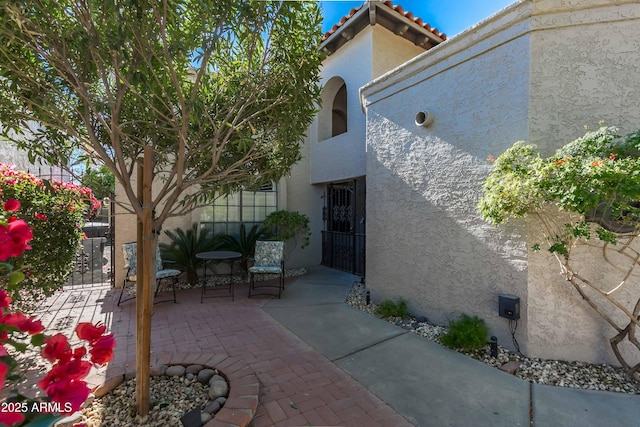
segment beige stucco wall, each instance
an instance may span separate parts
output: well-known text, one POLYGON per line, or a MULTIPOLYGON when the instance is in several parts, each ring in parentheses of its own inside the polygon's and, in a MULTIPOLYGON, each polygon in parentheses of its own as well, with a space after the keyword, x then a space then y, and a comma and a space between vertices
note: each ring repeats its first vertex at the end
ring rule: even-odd
MULTIPOLYGON (((640 127, 640 54, 640 6, 636 1, 581 1, 579 7, 566 1, 534 1, 531 65, 530 141, 549 151, 584 134, 584 125, 596 128, 600 120, 610 125, 620 126, 623 135, 640 127)), ((534 327, 529 328, 529 339, 533 355, 565 359, 578 358, 592 362, 613 361, 614 357, 606 341, 613 336, 613 329, 599 318, 558 274, 558 270, 548 253, 531 254, 529 269, 529 316, 534 327)), ((579 267, 581 272, 591 278, 599 278, 611 287, 621 278, 611 270, 601 270, 602 260, 597 251, 592 258, 588 257, 579 267)), ((628 305, 631 295, 625 290, 616 295, 628 305)), ((637 299, 639 278, 635 277, 635 294, 637 299)), ((531 229, 530 241, 537 237, 531 229)))
POLYGON ((318 141, 319 127, 328 125, 320 122, 324 118, 317 116, 310 127, 301 151, 303 159, 295 165, 286 183, 286 209, 299 211, 309 216, 312 232, 310 247, 295 252, 291 260, 291 266, 305 265, 310 266, 320 264, 322 256, 321 235, 323 228, 322 213, 325 184, 364 176, 366 170, 365 153, 365 115, 360 105, 358 92, 360 87, 377 77, 423 52, 423 49, 400 37, 379 25, 367 27, 337 51, 323 61, 321 72, 321 84, 324 88, 330 80, 338 78, 343 80, 347 85, 348 121, 348 131, 342 135, 318 141))
POLYGON ((611 328, 598 319, 559 277, 557 267, 546 252, 527 253, 536 238, 532 224, 520 221, 496 228, 485 225, 475 210, 489 166, 486 157, 499 154, 519 139, 537 143, 548 152, 583 134, 585 123, 595 127, 601 119, 630 131, 640 123, 640 75, 635 72, 640 66, 639 6, 634 2, 588 0, 583 2, 527 0, 513 5, 370 84, 362 89, 362 100, 367 109, 367 284, 377 298, 407 298, 413 311, 441 324, 463 312, 483 317, 501 343, 511 348, 507 321, 497 316, 497 295, 503 292, 518 295, 523 305, 517 336, 522 351, 531 356, 614 363, 604 336, 610 337, 611 328), (412 120, 419 108, 432 109, 436 121, 427 129, 417 127, 412 120))
MULTIPOLYGON (((517 224, 501 230, 486 225, 476 213, 475 206, 480 197, 482 184, 490 165, 486 160, 488 156, 502 151, 514 141, 527 137, 529 83, 526 77, 530 68, 528 23, 519 20, 519 10, 512 10, 504 19, 511 24, 509 31, 498 31, 499 21, 475 28, 463 37, 453 38, 363 89, 364 102, 367 107, 367 284, 376 300, 405 298, 412 313, 421 314, 441 325, 465 312, 485 319, 500 342, 507 345, 510 341, 506 320, 497 317, 498 293, 518 294, 526 307, 527 257, 523 224, 517 224), (436 119, 428 129, 415 125, 415 114, 424 109, 431 110, 436 119)), ((527 316, 524 312, 518 328, 527 328, 527 316)), ((521 350, 526 351, 526 340, 520 339, 521 350)))
POLYGON ((394 68, 421 54, 425 51, 422 47, 416 45, 408 40, 401 37, 379 25, 371 26, 373 51, 372 54, 372 72, 371 74, 373 79, 377 78, 394 68))
POLYGON ((309 133, 309 176, 302 185, 316 184, 344 180, 365 175, 365 117, 360 106, 358 95, 358 89, 372 79, 372 28, 368 27, 359 33, 351 40, 322 62, 320 86, 324 87, 328 81, 335 77, 340 77, 345 82, 347 90, 347 132, 318 142, 318 126, 324 126, 326 123, 318 123, 318 117, 314 120, 309 133))
MULTIPOLYGON (((116 218, 114 266, 115 270, 115 283, 116 287, 121 287, 125 276, 124 259, 122 249, 122 244, 136 241, 137 237, 137 220, 135 215, 129 213, 131 205, 121 184, 116 182, 116 202, 115 212, 116 218)), ((193 214, 191 213, 178 217, 172 217, 166 220, 162 227, 159 237, 159 242, 168 242, 168 238, 164 234, 164 230, 171 230, 180 227, 184 229, 191 227, 193 214)), ((135 192, 137 176, 135 170, 131 180, 131 184, 135 192)), ((154 189, 160 184, 157 178, 154 182, 154 189)))

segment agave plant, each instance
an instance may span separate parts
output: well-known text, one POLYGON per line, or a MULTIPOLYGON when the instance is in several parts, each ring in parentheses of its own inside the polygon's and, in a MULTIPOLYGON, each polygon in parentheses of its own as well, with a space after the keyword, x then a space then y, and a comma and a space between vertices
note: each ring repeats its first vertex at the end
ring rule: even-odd
POLYGON ((171 239, 170 243, 161 243, 160 246, 163 260, 168 261, 173 268, 186 272, 189 283, 194 284, 198 282, 197 268, 202 264, 203 260, 197 259, 195 255, 201 252, 213 251, 219 249, 223 246, 224 242, 221 235, 213 235, 209 228, 198 228, 198 224, 193 224, 191 229, 185 230, 177 228, 173 231, 169 230, 165 230, 165 234, 171 239))
POLYGON ((255 250, 255 245, 257 241, 266 236, 264 229, 260 228, 260 225, 256 224, 247 233, 245 224, 241 224, 240 229, 240 233, 238 237, 230 235, 225 235, 221 237, 224 242, 224 248, 233 251, 238 252, 242 254, 242 267, 247 271, 248 259, 254 256, 255 250))

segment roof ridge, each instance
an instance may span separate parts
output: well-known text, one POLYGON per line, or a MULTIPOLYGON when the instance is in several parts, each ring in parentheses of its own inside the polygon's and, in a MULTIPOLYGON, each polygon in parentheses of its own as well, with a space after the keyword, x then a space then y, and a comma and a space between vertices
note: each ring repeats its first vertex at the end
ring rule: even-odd
POLYGON ((349 12, 349 14, 342 17, 340 21, 336 24, 334 24, 330 31, 328 31, 323 35, 322 40, 324 42, 358 12, 364 6, 372 1, 375 1, 384 5, 418 25, 444 41, 447 39, 446 34, 441 32, 436 28, 432 28, 429 24, 424 22, 420 17, 414 17, 413 13, 409 11, 405 12, 401 5, 395 5, 389 0, 381 1, 383 0, 366 0, 363 4, 356 8, 352 8, 349 12))

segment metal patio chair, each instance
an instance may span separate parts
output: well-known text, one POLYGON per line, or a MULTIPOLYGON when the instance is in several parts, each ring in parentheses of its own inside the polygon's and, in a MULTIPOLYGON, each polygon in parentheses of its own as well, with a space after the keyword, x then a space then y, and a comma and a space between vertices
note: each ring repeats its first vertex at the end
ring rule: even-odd
POLYGON ((248 270, 250 279, 249 292, 249 299, 256 288, 277 288, 278 292, 278 298, 281 298, 281 294, 284 289, 284 241, 257 241, 255 247, 255 254, 253 264, 248 270), (269 284, 263 284, 255 287, 255 274, 279 274, 279 280, 277 286, 269 284))
MULTIPOLYGON (((123 254, 125 262, 124 266, 127 270, 117 305, 121 303, 135 298, 135 296, 122 299, 127 285, 135 285, 137 281, 136 268, 137 247, 135 242, 123 243, 123 254)), ((154 291, 156 297, 160 289, 161 281, 165 279, 172 279, 173 302, 176 303, 176 284, 181 271, 174 269, 164 269, 159 248, 156 248, 156 281, 154 291)), ((154 303, 167 302, 171 301, 169 298, 168 300, 154 301, 154 303)))

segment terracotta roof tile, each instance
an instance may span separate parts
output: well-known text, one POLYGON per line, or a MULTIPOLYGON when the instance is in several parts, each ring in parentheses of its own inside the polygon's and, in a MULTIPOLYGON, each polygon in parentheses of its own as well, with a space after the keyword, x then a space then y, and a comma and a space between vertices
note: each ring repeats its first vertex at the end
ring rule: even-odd
MULTIPOLYGON (((422 18, 414 18, 414 15, 410 12, 404 12, 403 8, 399 5, 394 6, 390 0, 385 0, 382 4, 394 10, 399 14, 402 15, 436 36, 442 39, 443 41, 447 39, 446 34, 440 33, 437 28, 433 28, 427 23, 423 23, 422 18)), ((323 35, 322 41, 326 40, 342 26, 362 8, 362 7, 368 3, 367 1, 357 8, 352 8, 347 16, 343 16, 339 23, 334 25, 331 29, 323 35)))

